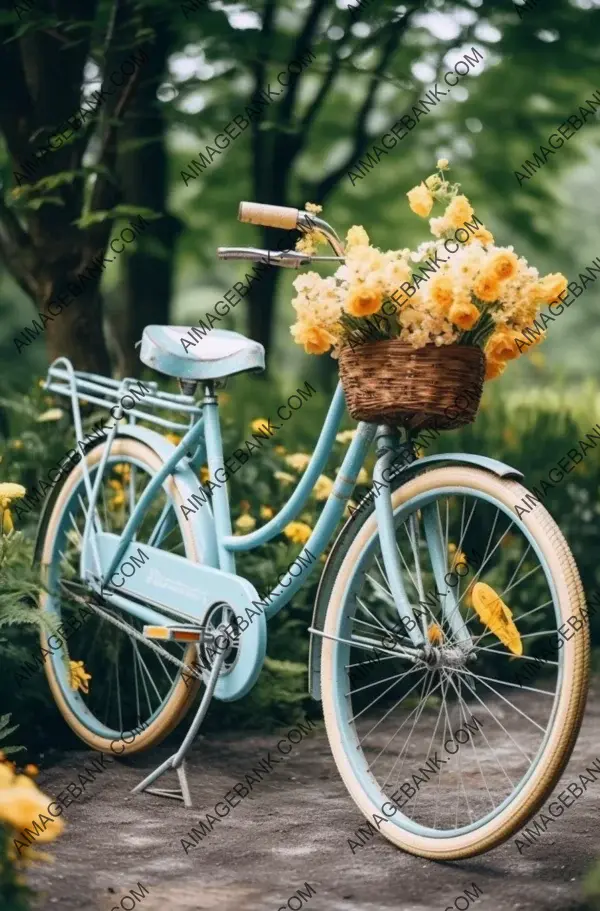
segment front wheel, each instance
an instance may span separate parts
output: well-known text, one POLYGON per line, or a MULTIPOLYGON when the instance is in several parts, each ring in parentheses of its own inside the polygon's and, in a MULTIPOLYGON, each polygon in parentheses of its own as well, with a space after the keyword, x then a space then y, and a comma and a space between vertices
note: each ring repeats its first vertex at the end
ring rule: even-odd
MULTIPOLYGON (((366 518, 331 569, 337 573, 328 605, 321 656, 322 701, 327 732, 337 767, 354 801, 368 820, 371 836, 377 830, 400 849, 439 861, 465 858, 492 849, 518 831, 540 808, 564 770, 579 731, 587 692, 589 665, 589 636, 583 592, 574 559, 557 525, 541 504, 519 518, 514 508, 528 493, 520 484, 471 467, 444 467, 420 474, 392 493, 396 541, 406 590, 426 640, 425 649, 415 649, 395 607, 383 562, 375 515, 366 518), (432 519, 447 569, 443 586, 436 580, 430 550, 432 519), (470 646, 460 643, 444 601, 455 605, 470 635, 470 646)), ((348 839, 353 854, 362 844, 360 833, 348 839)))

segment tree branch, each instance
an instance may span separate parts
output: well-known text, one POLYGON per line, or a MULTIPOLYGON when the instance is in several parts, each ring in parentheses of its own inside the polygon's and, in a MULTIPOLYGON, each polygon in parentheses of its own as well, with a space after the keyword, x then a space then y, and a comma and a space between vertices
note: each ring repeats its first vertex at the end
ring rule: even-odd
POLYGON ((372 138, 368 134, 366 130, 366 123, 373 107, 377 91, 381 83, 381 78, 389 64, 398 47, 400 39, 410 24, 410 14, 388 26, 388 35, 383 47, 378 63, 370 78, 366 94, 357 116, 352 147, 344 162, 337 168, 325 177, 317 186, 312 195, 316 202, 322 202, 335 186, 348 169, 367 147, 372 138))

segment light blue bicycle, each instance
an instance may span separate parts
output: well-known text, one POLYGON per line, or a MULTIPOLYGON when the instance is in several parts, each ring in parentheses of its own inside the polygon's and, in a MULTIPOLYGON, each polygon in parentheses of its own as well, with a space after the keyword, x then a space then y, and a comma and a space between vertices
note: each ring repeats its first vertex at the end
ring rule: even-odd
MULTIPOLYGON (((583 594, 574 560, 556 524, 541 504, 519 519, 514 508, 526 493, 517 470, 488 457, 456 453, 414 458, 410 431, 360 422, 311 537, 281 583, 262 601, 252 583, 236 573, 235 555, 272 541, 301 511, 330 454, 346 406, 340 386, 335 393, 310 463, 286 505, 265 526, 245 535, 232 535, 226 483, 215 486, 211 495, 197 479, 206 464, 210 478, 223 478, 224 460, 219 421, 218 386, 223 378, 264 367, 263 347, 235 332, 213 330, 193 347, 180 344, 190 328, 149 326, 142 337, 141 360, 156 371, 179 379, 181 394, 168 394, 149 382, 143 395, 131 396, 138 384, 75 371, 64 357, 50 366, 45 388, 71 400, 76 436, 86 453, 57 483, 44 506, 36 548, 47 590, 40 604, 57 624, 85 600, 93 616, 45 659, 47 673, 58 708, 81 739, 94 749, 130 754, 157 744, 182 718, 201 686, 203 696, 181 748, 135 789, 143 792, 163 773, 176 769, 180 788, 153 792, 191 802, 184 759, 212 698, 230 702, 246 695, 258 679, 267 649, 267 623, 299 590, 334 534, 372 443, 377 449, 373 478, 380 494, 348 520, 334 542, 320 581, 311 629, 310 691, 322 703, 329 740, 340 775, 371 826, 400 848, 425 857, 449 860, 474 855, 501 843, 526 822, 546 798, 566 765, 580 725, 587 689, 589 641, 586 622, 580 618, 583 594), (112 410, 115 419, 104 440, 85 442, 79 405, 82 401, 112 410), (91 677, 82 682, 69 663, 82 661, 91 677), (537 673, 523 686, 518 675, 533 662, 537 673), (204 504, 190 515, 181 508, 193 497, 204 504), (159 432, 185 433, 176 446, 159 432), (560 626, 574 634, 556 638, 560 626)), ((298 252, 225 248, 218 255, 295 267, 315 260, 339 262, 344 250, 332 227, 304 211, 243 203, 240 218, 259 225, 322 230, 333 248, 333 257, 313 257, 298 252)))

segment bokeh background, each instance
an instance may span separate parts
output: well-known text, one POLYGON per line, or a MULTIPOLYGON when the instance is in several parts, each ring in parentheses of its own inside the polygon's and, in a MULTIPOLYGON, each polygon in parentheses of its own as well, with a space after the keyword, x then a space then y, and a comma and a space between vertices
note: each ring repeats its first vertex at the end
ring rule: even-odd
MULTIPOLYGON (((114 375, 141 375, 135 344, 147 323, 193 325, 248 269, 215 259, 217 245, 277 246, 278 232, 237 223, 237 206, 242 199, 285 205, 322 204, 324 217, 343 235, 352 224, 364 224, 374 243, 385 249, 416 245, 424 238, 423 223, 409 211, 405 194, 444 158, 499 244, 511 244, 543 273, 562 271, 572 280, 600 253, 598 233, 600 138, 597 112, 530 178, 519 183, 514 173, 600 86, 598 78, 600 12, 597 0, 541 0, 531 9, 510 0, 430 0, 413 4, 319 0, 188 0, 170 5, 160 0, 36 0, 26 8, 1 0, 0 13, 0 480, 33 485, 72 443, 69 416, 51 411, 58 404, 38 387, 52 358, 66 353, 79 369, 110 369, 114 375), (475 47, 485 59, 361 180, 348 177, 353 164, 461 57, 475 47), (150 225, 43 334, 18 352, 14 338, 140 212, 150 225), (32 183, 14 176, 22 162, 140 46, 148 58, 64 146, 41 159, 32 183), (182 171, 270 85, 280 92, 254 122, 193 179, 183 180, 182 171), (315 57, 282 88, 275 78, 308 51, 315 57)), ((503 377, 487 386, 475 425, 444 435, 434 448, 481 452, 518 466, 534 486, 600 418, 600 294, 593 283, 549 328, 547 341, 510 365, 503 377)), ((243 376, 230 381, 223 397, 225 448, 232 449, 247 436, 251 420, 268 416, 297 385, 309 380, 319 393, 294 417, 274 446, 236 475, 230 491, 234 517, 280 507, 292 487, 272 474, 290 470, 288 455, 310 451, 337 377, 335 361, 306 356, 290 337, 294 272, 273 269, 218 327, 236 329, 265 344, 269 369, 262 380, 243 376)), ((16 687, 10 681, 36 648, 35 611, 15 597, 14 576, 27 577, 37 515, 17 521, 13 547, 0 549, 5 584, 0 593, 0 709, 21 726, 12 737, 39 758, 75 743, 50 699, 43 673, 16 687)), ((219 715, 219 724, 270 727, 316 710, 306 699, 307 630, 316 578, 274 624, 265 672, 253 694, 219 715)), ((600 459, 595 449, 544 501, 574 549, 588 597, 600 588, 598 560, 600 459)), ((299 550, 283 538, 248 558, 243 567, 261 589, 299 550)), ((312 525, 321 505, 314 497, 301 519, 312 525)), ((332 477, 345 448, 339 443, 327 471, 332 477)), ((593 645, 600 646, 600 619, 592 619, 593 645)))

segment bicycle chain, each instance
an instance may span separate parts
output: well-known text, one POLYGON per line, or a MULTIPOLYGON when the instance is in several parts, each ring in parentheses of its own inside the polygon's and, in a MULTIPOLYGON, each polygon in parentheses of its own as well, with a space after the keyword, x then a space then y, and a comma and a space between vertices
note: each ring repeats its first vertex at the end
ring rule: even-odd
MULTIPOLYGON (((177 659, 163 648, 147 638, 141 633, 129 624, 124 621, 118 619, 91 600, 87 600, 72 591, 66 584, 61 582, 60 585, 68 592, 69 596, 85 606, 89 607, 105 619, 131 636, 135 638, 164 658, 175 664, 181 669, 185 669, 188 674, 200 680, 204 679, 202 673, 193 667, 177 659)), ((68 583, 71 585, 76 583, 68 583)))

